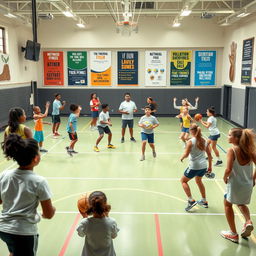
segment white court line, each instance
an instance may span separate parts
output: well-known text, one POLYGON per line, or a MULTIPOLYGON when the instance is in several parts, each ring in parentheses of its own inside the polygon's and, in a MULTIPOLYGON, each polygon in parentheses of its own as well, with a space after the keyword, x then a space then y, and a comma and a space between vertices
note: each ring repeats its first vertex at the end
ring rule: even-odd
POLYGON ((224 136, 228 137, 228 135, 223 132, 221 132, 224 136))
MULTIPOLYGON (((117 177, 44 177, 48 180, 104 180, 123 181, 180 181, 180 178, 131 178, 127 177, 121 178, 117 177)), ((209 179, 205 178, 204 181, 213 181, 217 180, 219 181, 223 181, 223 179, 209 179)))

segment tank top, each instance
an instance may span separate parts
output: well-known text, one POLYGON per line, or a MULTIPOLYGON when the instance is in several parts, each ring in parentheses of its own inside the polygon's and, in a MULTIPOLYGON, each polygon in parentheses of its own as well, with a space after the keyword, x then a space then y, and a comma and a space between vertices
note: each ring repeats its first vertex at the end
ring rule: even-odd
MULTIPOLYGON (((21 124, 20 124, 18 128, 14 133, 20 136, 21 136, 22 139, 26 139, 25 130, 24 132, 25 128, 25 125, 21 124)), ((8 136, 11 132, 10 133, 10 128, 8 125, 5 130, 5 134, 8 136)))
POLYGON ((36 132, 37 131, 43 131, 43 125, 42 118, 38 118, 40 119, 34 120, 35 124, 34 128, 36 132))
POLYGON ((188 116, 182 116, 183 126, 185 128, 189 128, 190 126, 190 119, 189 121, 188 116))

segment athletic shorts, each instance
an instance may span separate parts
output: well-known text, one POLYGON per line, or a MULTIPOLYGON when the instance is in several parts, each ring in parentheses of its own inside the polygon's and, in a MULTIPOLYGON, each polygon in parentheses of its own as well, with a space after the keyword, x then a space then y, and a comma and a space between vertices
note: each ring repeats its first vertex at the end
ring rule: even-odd
POLYGON ((44 140, 44 136, 43 131, 34 131, 34 136, 33 137, 39 144, 39 142, 43 142, 44 140))
POLYGON ((92 118, 96 118, 99 117, 99 112, 97 111, 91 111, 91 116, 92 118))
POLYGON ((217 141, 218 139, 219 137, 220 139, 220 134, 216 135, 210 135, 208 138, 213 141, 217 141))
POLYGON ((36 256, 36 253, 38 245, 38 235, 16 235, 3 232, 0 231, 0 239, 6 243, 8 248, 9 252, 16 256, 36 256))
POLYGON ((181 132, 189 133, 189 128, 182 127, 181 132))
POLYGON ((79 139, 78 138, 76 131, 75 133, 72 133, 68 132, 69 136, 69 137, 71 141, 79 139))
POLYGON ((104 127, 100 126, 97 126, 98 130, 100 135, 105 134, 103 133, 110 134, 111 132, 111 131, 108 126, 104 127))
POLYGON ((59 123, 62 121, 60 119, 60 115, 52 115, 52 123, 59 123))
POLYGON ((126 128, 128 125, 129 128, 133 128, 134 124, 134 120, 133 119, 131 120, 122 120, 122 128, 126 128))
POLYGON ((154 143, 154 133, 149 134, 142 132, 141 133, 141 137, 142 141, 148 141, 148 143, 154 143))
POLYGON ((191 179, 197 176, 199 177, 203 177, 206 172, 207 172, 207 168, 202 169, 198 170, 190 169, 189 167, 185 170, 184 175, 184 176, 190 179, 191 179))

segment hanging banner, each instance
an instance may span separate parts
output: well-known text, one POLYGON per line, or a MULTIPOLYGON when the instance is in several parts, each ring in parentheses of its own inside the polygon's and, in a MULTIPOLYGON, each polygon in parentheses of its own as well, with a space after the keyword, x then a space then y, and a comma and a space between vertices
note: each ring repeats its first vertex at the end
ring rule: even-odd
POLYGON ((254 40, 254 38, 255 37, 244 40, 243 41, 243 47, 242 60, 241 79, 241 83, 244 84, 251 84, 252 73, 253 61, 254 40))
POLYGON ((91 51, 90 54, 90 59, 91 79, 91 85, 96 86, 111 86, 111 51, 91 51))
POLYGON ((145 85, 148 86, 166 86, 166 51, 146 51, 145 54, 145 85))
POLYGON ((190 85, 191 64, 192 56, 192 51, 171 51, 170 57, 171 55, 170 62, 171 62, 170 67, 170 84, 173 85, 190 85))
POLYGON ((68 72, 68 85, 74 86, 87 85, 87 52, 83 51, 69 51, 67 52, 68 72))
POLYGON ((138 52, 136 51, 129 51, 125 52, 123 51, 119 51, 118 54, 118 85, 121 86, 137 86, 138 84, 138 52))
POLYGON ((195 51, 195 86, 211 86, 215 85, 216 63, 216 51, 195 51))
POLYGON ((63 59, 63 52, 55 51, 46 51, 48 52, 43 52, 44 62, 44 85, 63 86, 64 84, 64 78, 63 59))

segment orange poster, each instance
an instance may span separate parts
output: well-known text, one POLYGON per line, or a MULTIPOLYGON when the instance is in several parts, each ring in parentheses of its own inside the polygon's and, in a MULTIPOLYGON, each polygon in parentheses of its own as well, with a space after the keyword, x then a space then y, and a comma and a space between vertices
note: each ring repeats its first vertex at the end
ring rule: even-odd
POLYGON ((46 51, 48 52, 43 52, 44 62, 44 85, 63 86, 64 84, 64 76, 63 57, 63 52, 55 51, 46 51))

